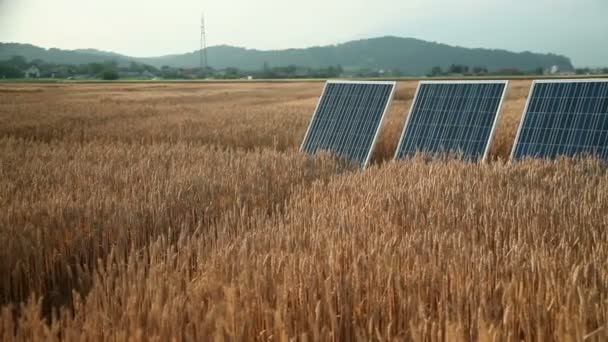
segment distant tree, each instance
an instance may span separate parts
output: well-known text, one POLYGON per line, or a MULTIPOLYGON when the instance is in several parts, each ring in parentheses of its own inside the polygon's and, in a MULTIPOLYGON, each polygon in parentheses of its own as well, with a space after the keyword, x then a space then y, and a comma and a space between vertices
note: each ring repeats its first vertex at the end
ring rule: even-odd
POLYGON ((608 74, 608 68, 604 68, 600 71, 604 74, 608 74))
POLYGON ((89 63, 87 73, 95 75, 97 75, 101 73, 105 70, 105 66, 101 63, 89 63))
POLYGON ((225 78, 230 79, 236 79, 241 78, 243 74, 241 73, 239 69, 235 68, 227 68, 225 71, 225 78))
POLYGON ((89 66, 86 64, 80 64, 82 65, 77 65, 74 69, 75 73, 77 74, 81 74, 81 75, 90 73, 89 72, 89 66))
POLYGON ((102 73, 102 79, 105 80, 115 80, 119 79, 119 75, 117 71, 114 69, 105 69, 102 73))
POLYGON ((524 75, 525 73, 521 71, 517 68, 503 68, 494 73, 497 75, 511 76, 515 76, 524 75))
POLYGON ((463 66, 459 65, 452 64, 449 69, 449 73, 452 74, 462 74, 464 70, 463 66))
POLYGON ((106 61, 103 63, 106 68, 110 68, 117 69, 119 64, 116 60, 109 60, 111 61, 106 61))
POLYGON ((442 69, 440 66, 436 66, 434 67, 433 67, 429 75, 429 76, 436 77, 434 76, 439 76, 443 74, 443 70, 442 69))
POLYGON ((261 76, 263 78, 274 78, 275 76, 273 71, 270 67, 268 62, 264 61, 261 76))
POLYGON ((23 73, 22 70, 7 62, 0 62, 0 78, 19 78, 23 77, 23 73))
POLYGON ((539 67, 535 69, 534 74, 539 75, 543 75, 544 73, 544 69, 543 67, 539 67))
POLYGON ((144 70, 154 74, 158 73, 158 69, 155 67, 151 65, 143 64, 142 66, 144 70))
POLYGON ((27 68, 28 66, 27 60, 22 56, 12 56, 8 61, 9 64, 16 68, 23 70, 27 68))
POLYGON ((332 65, 324 70, 325 75, 329 78, 338 77, 339 75, 338 69, 332 65))
POLYGON ((46 65, 50 64, 41 59, 37 58, 37 59, 32 60, 30 64, 36 65, 36 66, 40 67, 44 65, 46 65))
POLYGON ((289 65, 286 69, 286 73, 292 76, 296 74, 297 70, 297 66, 293 65, 289 65))
POLYGON ((143 65, 138 63, 134 61, 131 61, 129 65, 128 70, 134 72, 143 72, 145 69, 143 65))
POLYGON ((168 66, 164 66, 161 68, 160 75, 165 79, 180 79, 184 77, 182 72, 181 72, 177 69, 171 68, 168 66))

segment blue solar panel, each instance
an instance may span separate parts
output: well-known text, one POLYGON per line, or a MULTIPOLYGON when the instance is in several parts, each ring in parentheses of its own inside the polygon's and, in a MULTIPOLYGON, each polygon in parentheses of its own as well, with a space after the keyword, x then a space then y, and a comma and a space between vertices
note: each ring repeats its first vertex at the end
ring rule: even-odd
POLYGON ((426 153, 434 155, 451 154, 459 154, 464 160, 478 161, 486 158, 488 153, 494 130, 499 117, 500 109, 508 85, 508 81, 422 81, 419 85, 408 119, 405 126, 394 159, 404 159, 412 157, 417 153, 426 153))
POLYGON ((520 160, 528 157, 553 158, 560 156, 595 155, 608 160, 608 80, 546 80, 533 83, 511 156, 512 160, 520 160))
POLYGON ((356 162, 363 167, 367 166, 370 158, 386 111, 390 103, 395 87, 395 82, 327 81, 324 90, 312 119, 301 148, 302 151, 313 154, 319 151, 329 151, 356 162))

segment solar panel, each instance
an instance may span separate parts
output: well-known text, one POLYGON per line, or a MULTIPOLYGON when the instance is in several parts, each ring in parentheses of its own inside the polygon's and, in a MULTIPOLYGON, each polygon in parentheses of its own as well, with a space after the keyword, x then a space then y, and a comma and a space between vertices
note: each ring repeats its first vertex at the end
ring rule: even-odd
POLYGON ((312 154, 322 150, 333 152, 356 162, 364 168, 369 162, 386 111, 391 101, 395 87, 395 82, 336 81, 328 81, 326 84, 301 147, 302 151, 312 154))
POLYGON ((553 158, 558 156, 595 155, 603 159, 608 159, 608 80, 545 80, 533 82, 511 155, 512 160, 520 160, 528 157, 553 158))
POLYGON ((411 157, 420 152, 434 155, 449 154, 460 154, 464 160, 478 161, 486 159, 508 85, 508 81, 422 81, 419 85, 395 155, 395 159, 405 159, 411 157))

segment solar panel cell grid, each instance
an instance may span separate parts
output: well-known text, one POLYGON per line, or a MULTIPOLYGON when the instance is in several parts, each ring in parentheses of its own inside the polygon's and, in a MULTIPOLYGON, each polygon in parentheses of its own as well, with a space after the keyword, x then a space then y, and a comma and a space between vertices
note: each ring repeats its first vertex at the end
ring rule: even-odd
POLYGON ((490 81, 472 82, 421 82, 413 104, 396 153, 396 159, 402 159, 410 157, 419 152, 434 154, 461 153, 465 159, 478 160, 485 158, 498 114, 507 86, 507 81, 490 81))
POLYGON ((608 136, 608 80, 562 80, 560 81, 537 81, 533 84, 528 101, 512 153, 512 159, 519 160, 528 157, 554 158, 561 155, 566 156, 575 156, 581 154, 593 154, 605 159, 608 158, 607 142, 608 136))
POLYGON ((367 165, 386 110, 390 102, 395 86, 395 82, 362 82, 328 81, 326 85, 300 150, 313 154, 322 150, 334 152, 341 156, 354 160, 364 167, 367 165))

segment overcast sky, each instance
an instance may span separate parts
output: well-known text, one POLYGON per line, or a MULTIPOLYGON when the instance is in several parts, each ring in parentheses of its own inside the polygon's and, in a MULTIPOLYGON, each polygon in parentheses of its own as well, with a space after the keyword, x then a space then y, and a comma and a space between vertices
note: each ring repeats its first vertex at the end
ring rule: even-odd
POLYGON ((204 9, 207 22, 208 45, 226 44, 259 49, 274 49, 331 44, 356 39, 387 35, 410 37, 468 47, 500 48, 517 51, 552 52, 570 56, 576 66, 608 66, 608 0, 308 0, 304 1, 274 0, 180 0, 162 1, 140 0, 0 0, 0 41, 28 43, 44 47, 56 47, 65 49, 94 48, 141 57, 180 53, 196 50, 199 44, 200 15, 204 9))

